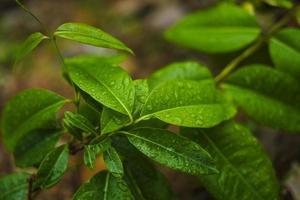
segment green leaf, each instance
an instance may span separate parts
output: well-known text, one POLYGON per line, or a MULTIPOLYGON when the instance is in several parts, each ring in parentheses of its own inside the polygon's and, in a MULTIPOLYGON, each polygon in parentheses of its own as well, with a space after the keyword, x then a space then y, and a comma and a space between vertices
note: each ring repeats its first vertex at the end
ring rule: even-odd
POLYGON ((291 8, 293 5, 292 1, 290 0, 263 0, 264 2, 272 6, 282 7, 287 8, 291 8))
POLYGON ((149 88, 151 88, 151 90, 158 85, 167 81, 172 80, 200 80, 212 78, 212 76, 208 68, 196 62, 176 62, 178 63, 173 63, 166 66, 152 74, 148 79, 149 88))
POLYGON ((92 169, 94 168, 97 155, 102 153, 108 149, 111 145, 111 139, 107 137, 103 138, 101 135, 99 138, 96 138, 90 142, 92 143, 88 145, 85 145, 84 150, 84 164, 90 168, 92 169))
POLYGON ((101 117, 101 134, 106 134, 117 130, 123 127, 124 127, 130 123, 130 120, 127 115, 125 115, 110 109, 105 107, 103 107, 103 109, 101 117))
POLYGON ((0 178, 0 199, 3 200, 22 200, 26 199, 29 185, 28 182, 28 180, 30 176, 29 174, 21 172, 17 173, 14 173, 0 178))
POLYGON ((74 84, 93 98, 99 102, 107 107, 119 112, 127 115, 131 117, 131 113, 133 109, 134 99, 134 88, 131 77, 122 69, 115 65, 111 64, 98 62, 94 59, 86 59, 88 58, 80 59, 77 58, 73 59, 66 59, 66 63, 70 77, 74 84))
POLYGON ((234 107, 225 102, 212 81, 201 81, 201 82, 189 80, 173 80, 160 85, 153 89, 146 102, 142 110, 140 119, 148 119, 151 117, 155 117, 167 123, 180 126, 195 127, 211 127, 216 125, 225 120, 227 120, 234 116, 236 111, 234 107))
POLYGON ((31 34, 24 42, 20 47, 16 55, 16 57, 15 62, 17 63, 19 62, 40 44, 44 39, 48 39, 48 37, 39 32, 38 32, 31 34))
POLYGON ((95 135, 98 135, 97 130, 96 132, 95 128, 91 122, 82 115, 77 113, 73 113, 68 111, 66 112, 65 113, 65 121, 69 126, 77 128, 81 130, 85 133, 87 134, 91 133, 95 135))
POLYGON ((185 17, 172 27, 168 29, 165 35, 168 40, 182 46, 198 50, 209 53, 222 53, 235 51, 244 48, 255 40, 259 36, 260 30, 255 17, 251 15, 245 10, 231 3, 223 3, 206 10, 202 10, 185 17))
POLYGON ((134 109, 133 113, 134 117, 139 117, 141 110, 143 106, 146 102, 147 99, 149 95, 149 89, 148 85, 147 80, 137 79, 139 80, 134 80, 133 82, 135 89, 135 98, 134 109))
POLYGON ((91 106, 85 102, 81 102, 79 108, 78 113, 86 117, 93 125, 93 126, 98 127, 99 127, 100 122, 100 118, 102 107, 100 111, 100 112, 94 109, 95 108, 91 106))
POLYGON ((198 176, 202 185, 218 200, 230 199, 231 200, 274 200, 278 199, 279 189, 272 164, 262 147, 248 129, 239 124, 232 122, 224 123, 219 126, 212 129, 193 130, 189 129, 184 130, 185 135, 205 148, 216 160, 216 165, 220 172, 219 174, 209 175, 200 175, 198 176))
POLYGON ((73 196, 73 200, 128 200, 132 200, 134 199, 126 183, 122 178, 116 177, 112 175, 106 171, 102 171, 93 177, 86 183, 81 186, 73 196))
POLYGON ((135 199, 144 200, 171 200, 175 197, 167 180, 162 173, 158 171, 152 163, 141 153, 132 145, 131 145, 126 137, 114 137, 113 144, 117 150, 124 160, 123 162, 125 175, 124 178, 128 185, 135 199))
POLYGON ((106 150, 103 154, 103 158, 106 166, 109 172, 113 175, 118 177, 122 177, 124 173, 122 161, 119 156, 117 151, 111 146, 111 147, 106 150))
POLYGON ((289 29, 284 29, 278 33, 270 40, 269 47, 270 53, 273 61, 276 67, 281 71, 286 72, 294 76, 300 80, 300 31, 299 29, 287 28, 289 29))
POLYGON ((42 89, 29 89, 20 93, 10 100, 5 107, 3 112, 2 125, 2 131, 3 141, 6 146, 9 150, 13 150, 18 141, 24 136, 30 132, 37 129, 55 129, 57 125, 56 120, 56 114, 59 109, 68 101, 61 96, 52 92, 42 89))
POLYGON ((253 65, 251 66, 244 67, 234 73, 226 79, 226 83, 222 86, 227 94, 229 94, 236 104, 242 108, 248 115, 260 123, 275 128, 282 129, 293 132, 294 131, 300 131, 300 85, 295 79, 287 74, 262 65, 253 65))
POLYGON ((69 152, 68 147, 67 145, 63 145, 59 147, 58 147, 47 155, 42 162, 38 170, 36 180, 34 183, 35 187, 48 188, 52 187, 54 185, 59 182, 61 178, 67 169, 68 165, 69 152))
POLYGON ((162 164, 171 168, 185 172, 193 175, 202 174, 210 174, 218 172, 215 167, 214 162, 210 155, 200 146, 186 138, 172 133, 166 130, 161 129, 149 128, 139 128, 128 132, 123 132, 128 138, 131 143, 140 151, 147 156, 156 161, 162 164))
POLYGON ((85 24, 75 23, 66 23, 58 27, 58 28, 53 35, 63 38, 82 43, 99 47, 109 48, 121 50, 128 52, 132 54, 133 54, 133 51, 120 41, 109 34, 97 28, 85 24))
POLYGON ((17 147, 14 151, 14 156, 16 164, 19 167, 31 167, 35 166, 40 163, 43 159, 50 151, 54 149, 55 145, 60 137, 62 132, 58 130, 45 130, 39 129, 41 130, 35 130, 21 138, 16 145, 17 147))

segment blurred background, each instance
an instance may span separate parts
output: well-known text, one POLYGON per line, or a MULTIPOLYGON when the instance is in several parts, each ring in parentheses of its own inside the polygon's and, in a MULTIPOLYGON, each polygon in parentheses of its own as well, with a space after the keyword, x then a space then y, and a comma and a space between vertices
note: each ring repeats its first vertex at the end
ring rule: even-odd
MULTIPOLYGON (((163 33, 166 28, 188 13, 211 6, 218 2, 217 0, 58 0, 24 0, 24 4, 43 21, 50 30, 54 30, 61 24, 65 22, 82 22, 98 27, 120 39, 135 52, 136 56, 129 56, 122 65, 135 78, 146 78, 149 74, 171 62, 190 60, 195 60, 208 65, 215 74, 239 52, 224 55, 208 55, 179 47, 169 43, 163 38, 163 33)), ((62 78, 60 64, 52 46, 45 42, 17 66, 13 66, 16 49, 21 42, 32 32, 41 31, 40 26, 12 0, 0 0, 0 113, 7 100, 21 90, 32 87, 40 87, 49 89, 68 97, 72 97, 72 90, 62 78)), ((300 155, 300 136, 287 134, 263 127, 257 127, 248 119, 241 115, 239 119, 245 121, 260 140, 273 161, 278 176, 284 189, 282 195, 284 200, 293 199, 300 200, 300 169, 299 165, 300 155)), ((69 199, 81 183, 88 179, 97 171, 104 167, 100 158, 96 171, 92 171, 82 166, 76 164, 81 162, 82 155, 72 157, 73 166, 59 185, 52 189, 42 192, 37 199, 45 200, 52 199, 60 200, 69 199)), ((203 189, 195 178, 163 168, 162 170, 170 181, 174 190, 180 199, 187 200, 209 200, 213 198, 203 189)), ((270 7, 258 0, 256 1, 238 1, 242 6, 250 12, 256 14, 260 20, 260 24, 264 30, 284 14, 286 10, 270 7)), ((58 40, 59 46, 65 57, 75 56, 83 53, 103 55, 113 54, 113 51, 78 44, 64 40, 58 40)), ((14 162, 11 156, 2 145, 0 136, 0 176, 18 170, 14 166, 14 162)), ((265 46, 256 55, 256 62, 270 64, 269 57, 265 46)), ((291 22, 288 26, 297 26, 295 22, 291 22)), ((245 63, 254 61, 251 56, 245 63)))

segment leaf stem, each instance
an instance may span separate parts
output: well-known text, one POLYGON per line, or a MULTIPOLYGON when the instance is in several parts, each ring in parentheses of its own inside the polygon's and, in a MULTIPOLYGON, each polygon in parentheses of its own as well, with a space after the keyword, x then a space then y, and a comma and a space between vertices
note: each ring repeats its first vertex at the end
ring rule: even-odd
POLYGON ((290 21, 290 20, 294 15, 296 11, 300 8, 299 4, 298 6, 296 6, 288 12, 285 16, 272 26, 270 28, 265 34, 261 34, 253 44, 245 50, 238 56, 228 63, 221 72, 222 73, 218 74, 215 78, 215 81, 218 83, 226 78, 239 64, 254 53, 267 41, 271 38, 273 34, 277 32, 280 28, 290 21))

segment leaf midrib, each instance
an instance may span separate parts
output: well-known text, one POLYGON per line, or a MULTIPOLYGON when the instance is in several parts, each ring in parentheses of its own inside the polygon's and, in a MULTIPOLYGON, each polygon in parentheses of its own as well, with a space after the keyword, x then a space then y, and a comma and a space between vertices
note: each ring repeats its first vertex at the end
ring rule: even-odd
MULTIPOLYGON (((173 151, 167 148, 160 144, 150 140, 134 134, 132 134, 128 132, 121 132, 130 136, 136 137, 138 139, 143 140, 157 146, 162 148, 163 149, 164 149, 169 152, 174 153, 174 154, 187 160, 189 160, 195 163, 196 163, 196 165, 204 166, 205 168, 209 168, 210 170, 210 167, 204 165, 200 162, 187 156, 187 157, 182 154, 175 151, 173 151)), ((209 159, 210 159, 208 155, 207 157, 209 159)), ((204 148, 203 151, 205 151, 204 148)), ((202 159, 201 161, 203 161, 202 159)))
POLYGON ((183 30, 182 28, 184 27, 177 27, 176 29, 175 27, 173 31, 180 32, 197 31, 214 32, 215 34, 217 29, 218 34, 222 29, 222 32, 231 32, 232 34, 233 30, 235 32, 243 33, 241 32, 248 33, 259 33, 259 28, 255 27, 248 27, 238 26, 234 26, 212 27, 214 26, 207 27, 203 26, 198 27, 194 27, 190 26, 192 27, 186 27, 185 26, 183 30))
POLYGON ((226 158, 225 155, 222 154, 220 150, 215 144, 203 130, 199 130, 210 145, 223 160, 230 166, 240 179, 243 182, 249 187, 253 194, 259 198, 259 199, 264 200, 260 193, 256 192, 256 188, 254 186, 247 182, 247 181, 244 177, 236 168, 233 163, 226 158))
MULTIPOLYGON (((123 108, 127 114, 130 118, 131 120, 132 118, 132 117, 131 113, 125 105, 114 93, 107 85, 100 80, 99 80, 92 74, 88 71, 84 70, 79 66, 78 68, 79 68, 81 72, 86 73, 96 82, 99 83, 105 87, 108 91, 108 92, 112 94, 113 96, 117 101, 123 108)), ((114 110, 116 109, 112 108, 110 108, 114 110)))

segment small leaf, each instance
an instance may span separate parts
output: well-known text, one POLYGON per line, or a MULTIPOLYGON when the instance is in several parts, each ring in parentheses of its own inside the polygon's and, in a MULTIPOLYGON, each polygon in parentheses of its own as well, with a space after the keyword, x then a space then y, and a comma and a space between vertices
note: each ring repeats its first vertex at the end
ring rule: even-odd
POLYGON ((79 108, 78 113, 86 117, 93 125, 93 126, 98 127, 99 127, 100 121, 100 115, 101 110, 99 111, 95 110, 94 107, 91 106, 85 102, 81 102, 79 108))
POLYGON ((300 131, 300 85, 295 79, 287 74, 262 65, 253 65, 251 66, 243 67, 228 77, 225 84, 223 84, 224 91, 232 98, 234 102, 244 110, 248 115, 259 123, 279 129, 283 129, 291 132, 296 131, 296 132, 300 131))
POLYGON ((202 185, 218 200, 230 199, 231 200, 274 200, 278 199, 279 189, 272 164, 262 147, 248 129, 239 124, 232 122, 224 123, 212 129, 203 129, 199 130, 185 129, 183 134, 202 146, 213 156, 215 157, 217 167, 220 171, 220 174, 208 175, 200 175, 198 176, 202 185))
POLYGON ((65 113, 65 120, 69 126, 75 127, 81 130, 88 135, 90 133, 95 134, 93 135, 98 135, 98 134, 95 129, 95 128, 91 122, 82 115, 77 113, 73 113, 68 111, 66 112, 65 113))
POLYGON ((18 141, 24 136, 30 132, 37 129, 54 129, 57 127, 56 118, 56 114, 59 109, 68 101, 61 96, 52 92, 42 89, 29 89, 22 92, 17 95, 11 100, 6 105, 3 112, 2 123, 2 131, 3 141, 6 146, 9 150, 13 150, 18 141))
POLYGON ((61 131, 57 130, 45 130, 39 129, 41 130, 35 130, 21 138, 18 142, 16 146, 19 147, 14 150, 14 156, 16 164, 19 167, 31 167, 35 166, 40 163, 43 159, 50 151, 54 149, 56 143, 61 135, 61 131))
POLYGON ((122 160, 120 158, 116 150, 112 147, 109 147, 103 154, 103 158, 106 166, 109 172, 113 175, 118 177, 122 177, 124 173, 123 168, 122 160))
POLYGON ((88 182, 83 184, 76 192, 73 197, 73 200, 127 200, 132 200, 134 199, 126 183, 122 178, 116 177, 112 175, 106 171, 102 171, 91 178, 88 182))
POLYGON ((36 180, 34 183, 35 187, 48 188, 52 187, 54 185, 59 182, 59 181, 67 169, 68 165, 69 152, 68 147, 67 145, 62 145, 51 152, 45 157, 40 166, 38 170, 36 180))
POLYGON ((130 120, 128 116, 115 111, 105 107, 103 107, 103 109, 101 117, 101 134, 106 134, 117 130, 123 127, 124 127, 130 123, 130 120))
POLYGON ((225 120, 227 120, 234 116, 236 111, 233 106, 225 102, 212 81, 206 81, 177 80, 172 80, 162 84, 153 89, 146 102, 142 110, 140 119, 148 119, 152 117, 155 117, 167 123, 168 123, 180 126, 193 127, 211 127, 216 125, 225 120))
POLYGON ((97 28, 85 24, 75 23, 66 23, 58 27, 58 28, 54 34, 56 36, 67 39, 79 42, 85 44, 101 47, 114 49, 123 50, 132 54, 133 54, 132 50, 127 47, 127 46, 117 39, 105 32, 97 28))
POLYGON ((21 172, 17 173, 14 173, 0 178, 0 199, 3 200, 22 200, 26 199, 28 191, 29 183, 28 185, 28 180, 30 176, 29 174, 21 172))
POLYGON ((108 149, 111 145, 111 139, 107 137, 106 138, 100 137, 101 138, 97 138, 91 141, 91 144, 87 145, 85 145, 84 150, 84 161, 85 165, 92 169, 94 168, 97 155, 102 153, 108 149))
POLYGON ((107 107, 131 117, 131 113, 133 109, 134 97, 134 88, 131 77, 122 69, 115 65, 101 62, 94 59, 90 59, 86 58, 82 59, 74 58, 76 59, 71 58, 66 60, 68 70, 70 77, 74 84, 93 98, 99 102, 107 107))
POLYGON ((40 44, 44 39, 48 39, 48 37, 39 32, 37 32, 32 34, 31 34, 20 47, 16 55, 16 57, 15 62, 17 63, 19 62, 40 44))
POLYGON ((245 10, 231 3, 223 3, 206 10, 202 10, 185 17, 172 27, 168 29, 165 35, 168 40, 182 46, 198 50, 209 53, 222 53, 235 51, 243 48, 251 43, 259 36, 260 30, 255 17, 251 15, 245 10))
POLYGON ((193 142, 181 136, 172 133, 166 130, 161 129, 147 128, 140 128, 127 132, 123 132, 128 138, 130 142, 140 151, 147 156, 156 161, 162 164, 171 168, 185 172, 193 175, 202 174, 212 174, 217 172, 215 167, 214 162, 210 155, 200 146, 193 142))
POLYGON ((273 37, 270 41, 269 48, 272 59, 276 67, 281 71, 286 72, 293 76, 294 76, 299 79, 300 77, 300 31, 299 29, 287 28, 289 29, 284 29, 282 30, 273 37))
POLYGON ((196 62, 176 62, 178 63, 173 63, 166 66, 152 74, 148 79, 148 83, 151 90, 156 86, 170 80, 200 80, 212 78, 212 76, 208 68, 196 62))

